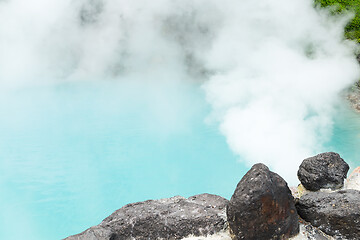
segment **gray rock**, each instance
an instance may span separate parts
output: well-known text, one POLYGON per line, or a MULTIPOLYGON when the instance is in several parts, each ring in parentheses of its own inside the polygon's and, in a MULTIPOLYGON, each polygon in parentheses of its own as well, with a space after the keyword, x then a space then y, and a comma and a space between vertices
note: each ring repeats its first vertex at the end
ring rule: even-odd
POLYGON ((311 192, 304 195, 297 201, 296 206, 299 215, 305 220, 309 222, 314 226, 319 228, 324 232, 332 236, 344 237, 347 239, 360 239, 360 191, 354 190, 344 190, 330 193, 322 192, 311 192))
POLYGON ((302 220, 300 226, 300 230, 302 238, 300 239, 307 240, 335 240, 334 238, 324 233, 324 232, 317 228, 313 226, 309 223, 302 220))
POLYGON ((311 191, 317 191, 324 188, 337 189, 342 187, 348 171, 350 166, 341 158, 339 154, 332 152, 328 152, 326 153, 322 153, 310 158, 305 159, 300 166, 297 174, 300 181, 305 188, 311 191))
POLYGON ((286 239, 299 233, 299 228, 298 215, 295 208, 293 196, 285 181, 277 174, 272 172, 263 164, 256 164, 245 175, 238 184, 234 193, 227 207, 227 217, 230 229, 233 235, 233 239, 259 240, 276 239, 286 239))
POLYGON ((66 238, 66 240, 125 240, 130 239, 134 240, 165 239, 174 240, 183 238, 191 235, 198 236, 212 234, 219 232, 227 228, 225 210, 228 200, 216 195, 206 194, 203 194, 190 197, 188 199, 178 196, 166 199, 156 200, 150 200, 126 205, 109 216, 98 225, 90 228, 82 233, 66 238))

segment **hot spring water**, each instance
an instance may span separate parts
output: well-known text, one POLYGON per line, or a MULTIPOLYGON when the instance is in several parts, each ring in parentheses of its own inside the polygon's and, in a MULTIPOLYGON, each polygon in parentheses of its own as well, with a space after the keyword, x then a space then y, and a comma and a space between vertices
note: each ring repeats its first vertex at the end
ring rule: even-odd
POLYGON ((312 0, 221 0, 158 0, 150 2, 146 0, 6 0, 0 1, 0 239, 25 239, 29 240, 58 239, 77 233, 100 222, 103 218, 127 203, 177 195, 187 196, 207 192, 230 198, 237 183, 253 163, 262 162, 281 175, 292 185, 297 184, 296 171, 303 158, 324 151, 336 151, 353 166, 360 165, 360 119, 338 95, 359 78, 359 66, 354 56, 357 46, 343 39, 343 29, 348 18, 329 16, 328 12, 314 9, 312 0))
POLYGON ((0 152, 1 210, 0 239, 59 239, 78 232, 99 222, 116 209, 127 203, 156 198, 162 198, 178 195, 189 196, 204 192, 216 193, 229 197, 237 181, 246 171, 244 165, 236 162, 236 158, 227 147, 224 137, 219 134, 216 127, 203 123, 209 109, 198 86, 172 89, 167 87, 167 91, 173 91, 170 99, 168 92, 163 92, 159 89, 140 88, 136 86, 110 83, 98 84, 81 83, 39 88, 28 88, 2 95, 0 107, 0 152), (160 101, 161 105, 153 105, 154 101, 160 101))
MULTIPOLYGON (((166 88, 172 92, 171 97, 161 89, 143 89, 135 84, 128 85, 112 83, 80 83, 34 88, 27 88, 2 94, 0 108, 0 166, 2 173, 0 177, 1 214, 0 239, 58 239, 80 232, 88 227, 96 224, 119 207, 131 202, 181 195, 188 196, 205 192, 217 194, 230 199, 237 182, 250 167, 241 161, 229 150, 224 137, 220 134, 216 125, 209 124, 204 121, 209 114, 210 108, 204 100, 203 93, 196 84, 174 89, 166 88), (149 103, 151 99, 163 103, 159 109, 149 103)), ((360 165, 360 115, 353 112, 346 105, 340 108, 333 135, 325 150, 335 150, 354 166, 360 165)))

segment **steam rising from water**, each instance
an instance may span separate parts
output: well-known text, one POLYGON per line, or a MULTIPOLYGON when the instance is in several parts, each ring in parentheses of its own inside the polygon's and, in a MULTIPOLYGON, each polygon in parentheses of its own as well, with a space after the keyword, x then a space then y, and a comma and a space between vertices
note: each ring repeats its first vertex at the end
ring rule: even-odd
POLYGON ((201 82, 214 112, 208 119, 219 123, 221 131, 226 137, 231 149, 249 163, 262 162, 270 166, 288 180, 292 179, 301 160, 320 150, 331 133, 332 115, 340 92, 357 79, 359 70, 353 54, 355 46, 343 40, 342 29, 347 20, 331 18, 325 13, 314 10, 311 0, 261 0, 257 1, 213 0, 178 0, 174 1, 162 0, 151 1, 141 0, 130 1, 122 0, 53 0, 0 0, 0 84, 2 89, 16 88, 29 85, 48 84, 67 81, 92 80, 143 81, 145 86, 155 87, 165 84, 183 85, 190 81, 201 82))

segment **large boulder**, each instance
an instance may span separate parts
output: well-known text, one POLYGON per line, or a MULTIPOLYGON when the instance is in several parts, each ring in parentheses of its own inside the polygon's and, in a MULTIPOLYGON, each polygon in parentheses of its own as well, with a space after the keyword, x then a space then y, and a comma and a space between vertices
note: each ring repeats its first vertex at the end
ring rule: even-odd
POLYGON ((188 199, 178 196, 172 198, 157 200, 150 200, 126 205, 109 216, 98 225, 90 228, 82 233, 66 238, 66 240, 136 240, 161 239, 167 239, 172 240, 181 239, 190 235, 197 236, 212 234, 219 232, 227 228, 225 210, 228 200, 216 195, 205 194, 189 197, 188 199))
POLYGON ((302 218, 329 235, 341 237, 339 239, 345 238, 350 240, 360 239, 360 191, 354 190, 343 190, 335 192, 310 192, 304 195, 297 201, 296 206, 298 212, 301 217, 302 218))
POLYGON ((342 187, 348 171, 350 166, 341 158, 339 154, 332 152, 328 152, 326 153, 322 153, 310 158, 305 159, 300 166, 297 174, 300 181, 305 188, 311 191, 317 191, 321 189, 328 188, 335 190, 342 187))
POLYGON ((234 193, 228 205, 226 213, 230 229, 233 239, 240 240, 240 239, 253 240, 282 239, 287 239, 292 236, 296 235, 299 231, 298 215, 294 204, 294 200, 290 190, 286 182, 277 174, 272 172, 263 164, 256 164, 245 175, 238 184, 234 193))

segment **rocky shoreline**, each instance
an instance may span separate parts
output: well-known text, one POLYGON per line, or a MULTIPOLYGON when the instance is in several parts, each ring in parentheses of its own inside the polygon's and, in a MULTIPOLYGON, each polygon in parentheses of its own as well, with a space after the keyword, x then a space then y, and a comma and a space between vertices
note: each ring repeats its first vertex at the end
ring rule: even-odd
MULTIPOLYGON (((355 111, 360 112, 360 79, 358 82, 354 84, 354 86, 347 91, 346 98, 349 101, 350 105, 355 111)), ((360 55, 359 53, 356 57, 357 62, 360 64, 360 55)))
POLYGON ((358 87, 353 87, 353 89, 349 90, 348 94, 347 95, 347 99, 349 102, 352 108, 358 112, 360 112, 360 88, 358 87))
POLYGON ((355 169, 353 173, 346 179, 349 166, 338 154, 329 152, 320 154, 304 160, 299 168, 298 177, 301 183, 298 187, 290 189, 284 179, 276 173, 270 171, 268 167, 263 164, 255 164, 245 175, 238 184, 230 201, 217 195, 207 194, 196 195, 188 198, 177 196, 168 199, 150 200, 126 205, 107 217, 98 225, 90 228, 79 234, 66 238, 66 240, 131 240, 167 239, 172 240, 182 239, 187 240, 238 240, 242 239, 251 240, 290 239, 294 240, 311 239, 331 240, 336 239, 360 239, 360 168, 355 169))

